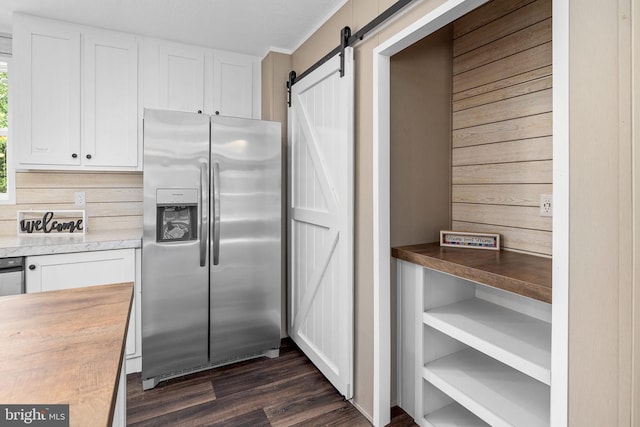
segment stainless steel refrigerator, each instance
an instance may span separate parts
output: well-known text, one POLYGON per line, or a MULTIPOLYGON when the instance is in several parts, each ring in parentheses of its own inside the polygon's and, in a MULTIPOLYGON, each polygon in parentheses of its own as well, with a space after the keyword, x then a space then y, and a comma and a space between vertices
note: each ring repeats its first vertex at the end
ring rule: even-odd
POLYGON ((142 256, 142 373, 144 389, 153 388, 160 381, 200 370, 263 355, 277 357, 280 339, 281 285, 281 148, 279 123, 181 112, 144 109, 144 222, 142 256))

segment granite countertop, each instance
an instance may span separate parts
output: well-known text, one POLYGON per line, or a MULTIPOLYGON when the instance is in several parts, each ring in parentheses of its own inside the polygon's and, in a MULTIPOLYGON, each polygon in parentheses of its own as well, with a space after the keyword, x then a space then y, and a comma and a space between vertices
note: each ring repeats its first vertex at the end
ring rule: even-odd
POLYGON ((47 236, 0 236, 0 258, 20 256, 29 256, 93 251, 132 248, 140 248, 142 233, 140 229, 118 230, 98 232, 88 232, 84 235, 78 234, 47 236))
POLYGON ((436 242, 430 243, 392 248, 392 256, 407 261, 432 269, 440 271, 479 283, 511 292, 548 303, 552 303, 552 259, 508 251, 497 251, 477 249, 442 247, 436 242))
POLYGON ((69 404, 69 416, 70 426, 108 426, 112 424, 121 370, 133 290, 133 283, 115 284, 0 297, 0 395, 1 404, 42 405, 69 404))

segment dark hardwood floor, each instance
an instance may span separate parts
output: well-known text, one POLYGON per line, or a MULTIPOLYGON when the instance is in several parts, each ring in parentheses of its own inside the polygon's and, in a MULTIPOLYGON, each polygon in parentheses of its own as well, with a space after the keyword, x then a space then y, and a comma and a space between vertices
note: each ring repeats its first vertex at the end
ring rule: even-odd
MULTIPOLYGON (((295 345, 292 341, 287 339, 282 342, 280 357, 273 359, 261 358, 222 367, 163 382, 154 389, 143 392, 140 373, 127 376, 127 425, 134 426, 335 426, 370 426, 368 420, 354 407, 342 397, 295 345)), ((393 409, 391 427, 415 426, 411 417, 398 408, 393 409)))

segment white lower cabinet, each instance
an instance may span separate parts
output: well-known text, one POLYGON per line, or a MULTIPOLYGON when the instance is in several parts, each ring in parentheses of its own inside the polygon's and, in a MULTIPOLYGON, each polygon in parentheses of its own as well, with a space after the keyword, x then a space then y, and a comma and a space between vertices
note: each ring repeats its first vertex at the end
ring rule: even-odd
POLYGON ((116 400, 113 419, 112 423, 112 427, 126 427, 126 375, 124 363, 121 370, 116 400))
POLYGON ((399 404, 422 426, 549 426, 550 417, 551 305, 546 303, 479 284, 398 259, 398 282, 399 320, 398 324, 399 404))
POLYGON ((119 249, 112 250, 32 256, 26 258, 25 280, 27 293, 127 282, 134 282, 135 284, 125 351, 126 362, 123 366, 120 379, 113 426, 126 426, 126 373, 140 371, 141 364, 140 285, 140 249, 119 249))
POLYGON ((112 250, 72 253, 32 256, 26 258, 26 288, 28 293, 108 284, 135 281, 135 249, 112 250))
POLYGON ((141 372, 142 368, 142 359, 141 355, 142 351, 141 318, 141 259, 141 249, 135 249, 135 279, 134 298, 132 304, 129 332, 127 337, 126 356, 126 374, 137 372, 141 372), (132 322, 134 326, 132 327, 132 322))

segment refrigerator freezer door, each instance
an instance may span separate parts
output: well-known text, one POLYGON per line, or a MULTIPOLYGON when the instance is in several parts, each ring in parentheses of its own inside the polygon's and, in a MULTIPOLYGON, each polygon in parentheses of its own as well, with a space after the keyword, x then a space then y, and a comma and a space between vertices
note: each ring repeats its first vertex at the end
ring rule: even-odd
MULTIPOLYGON (((209 310, 208 263, 200 261, 207 259, 207 255, 201 256, 201 250, 207 251, 207 245, 199 244, 208 238, 208 170, 210 123, 207 115, 162 111, 146 109, 144 117, 144 211, 142 265, 142 327, 143 381, 179 371, 208 363, 208 322, 209 310), (188 209, 193 240, 157 241, 157 207, 167 202, 167 195, 171 196, 171 189, 175 189, 174 193, 191 195, 196 198, 197 208, 188 209)), ((188 200, 185 204, 193 205, 193 200, 188 200)), ((183 215, 187 211, 184 207, 180 211, 183 215)))
POLYGON ((211 118, 211 149, 212 179, 212 193, 219 196, 212 199, 211 243, 210 252, 212 256, 217 252, 217 265, 211 261, 210 357, 212 363, 224 362, 273 348, 278 348, 280 339, 281 253, 281 144, 279 123, 216 116, 211 118), (215 212, 219 213, 219 222, 214 221, 215 212))

